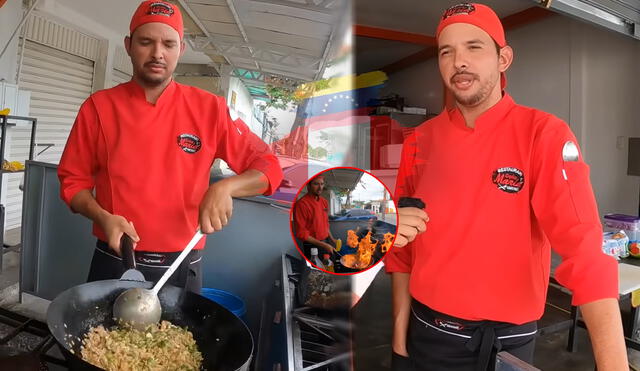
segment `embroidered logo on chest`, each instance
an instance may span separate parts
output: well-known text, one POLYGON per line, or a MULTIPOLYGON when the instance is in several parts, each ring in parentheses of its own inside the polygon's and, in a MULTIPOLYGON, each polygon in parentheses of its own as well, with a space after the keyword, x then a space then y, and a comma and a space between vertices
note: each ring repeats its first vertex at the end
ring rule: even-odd
POLYGON ((201 142, 200 138, 195 135, 191 134, 182 134, 177 137, 177 144, 184 152, 188 153, 193 154, 199 151, 201 147, 201 142))
POLYGON ((516 193, 520 191, 524 186, 525 182, 524 173, 519 169, 511 167, 505 167, 497 169, 493 172, 492 179, 493 183, 497 186, 499 190, 509 193, 516 193))

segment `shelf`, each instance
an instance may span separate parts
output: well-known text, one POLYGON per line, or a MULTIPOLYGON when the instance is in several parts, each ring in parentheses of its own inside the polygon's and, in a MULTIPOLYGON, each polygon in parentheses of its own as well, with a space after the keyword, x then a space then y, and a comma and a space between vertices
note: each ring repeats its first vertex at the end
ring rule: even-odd
POLYGON ((15 173, 22 173, 26 170, 22 169, 24 170, 13 171, 7 170, 0 170, 0 173, 6 174, 15 173))

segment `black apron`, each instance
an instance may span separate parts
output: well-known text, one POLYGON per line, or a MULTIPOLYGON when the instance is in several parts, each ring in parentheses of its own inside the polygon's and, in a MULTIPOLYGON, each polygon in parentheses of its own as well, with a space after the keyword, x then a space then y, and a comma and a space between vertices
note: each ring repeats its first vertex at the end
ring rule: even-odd
POLYGON ((535 321, 519 325, 501 322, 489 321, 468 321, 436 312, 412 298, 410 319, 407 338, 407 349, 413 370, 440 371, 494 371, 496 354, 501 351, 506 351, 528 363, 532 363, 537 325, 535 321))
MULTIPOLYGON (((87 282, 91 282, 100 280, 119 279, 125 270, 121 257, 117 256, 114 251, 109 248, 106 242, 98 240, 92 260, 87 282)), ((166 283, 171 285, 184 288, 195 293, 200 294, 202 286, 201 264, 202 254, 202 250, 192 250, 169 279, 166 283)), ((136 269, 142 273, 147 281, 157 282, 181 252, 165 253, 135 251, 136 269)))

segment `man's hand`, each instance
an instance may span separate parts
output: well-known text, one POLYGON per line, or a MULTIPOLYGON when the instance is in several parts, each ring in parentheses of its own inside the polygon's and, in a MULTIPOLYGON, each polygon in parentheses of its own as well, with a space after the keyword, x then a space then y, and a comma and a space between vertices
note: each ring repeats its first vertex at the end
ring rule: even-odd
POLYGON ((134 241, 134 248, 140 239, 134 227, 132 222, 127 221, 123 216, 117 215, 109 214, 102 217, 98 223, 107 238, 107 242, 110 248, 119 256, 121 256, 121 250, 120 241, 123 235, 126 234, 134 241))
POLYGON ((321 242, 321 247, 328 253, 332 255, 334 254, 335 250, 335 248, 330 244, 325 242, 321 242))
POLYGON ((424 210, 412 207, 398 208, 398 218, 399 224, 397 229, 398 233, 393 246, 403 247, 408 243, 414 240, 417 234, 426 231, 426 223, 430 219, 424 210))
POLYGON ((230 188, 227 184, 221 181, 210 186, 202 200, 199 209, 199 223, 201 232, 205 234, 209 234, 220 230, 227 225, 232 215, 233 203, 230 188))

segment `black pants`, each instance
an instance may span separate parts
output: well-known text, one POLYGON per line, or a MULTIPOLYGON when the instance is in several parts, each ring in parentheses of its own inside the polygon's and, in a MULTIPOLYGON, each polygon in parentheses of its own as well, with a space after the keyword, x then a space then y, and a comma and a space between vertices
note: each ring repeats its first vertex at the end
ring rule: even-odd
POLYGON ((496 353, 500 351, 506 351, 528 363, 532 363, 537 326, 535 321, 520 325, 490 321, 468 321, 453 317, 435 311, 412 299, 412 311, 409 324, 407 343, 407 350, 414 370, 439 371, 481 371, 494 370, 496 353))
MULTIPOLYGON (((100 280, 119 279, 126 270, 121 259, 108 246, 106 242, 98 240, 96 248, 92 260, 87 282, 91 282, 100 280)), ((192 250, 166 283, 174 286, 181 287, 198 294, 201 292, 202 285, 201 262, 202 253, 201 250, 192 250)), ((147 281, 157 282, 180 253, 158 253, 135 251, 136 267, 144 276, 147 281)))

